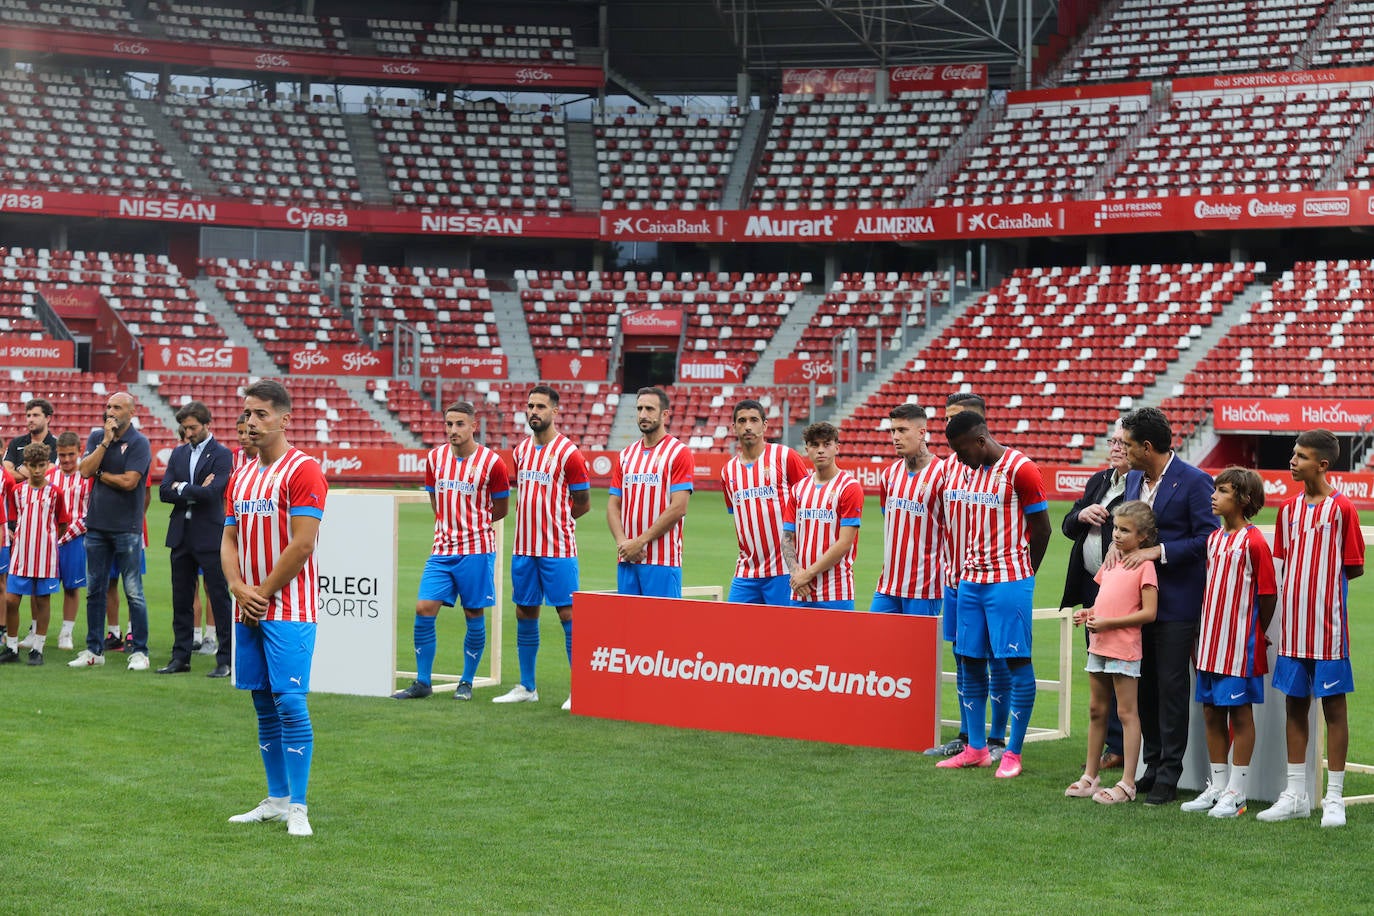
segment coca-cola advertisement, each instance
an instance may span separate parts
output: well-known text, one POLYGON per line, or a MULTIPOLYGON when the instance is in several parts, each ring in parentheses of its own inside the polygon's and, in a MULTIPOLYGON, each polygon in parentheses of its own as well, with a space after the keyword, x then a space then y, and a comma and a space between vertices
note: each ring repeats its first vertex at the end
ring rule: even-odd
POLYGON ((985 63, 966 63, 960 64, 926 65, 894 67, 888 71, 889 93, 894 96, 915 92, 946 91, 965 89, 986 90, 988 83, 988 69, 985 63))
POLYGON ((679 380, 684 383, 731 385, 744 382, 748 370, 742 361, 731 359, 704 359, 687 357, 679 362, 679 380))
POLYGON ((792 358, 781 358, 774 363, 774 383, 779 385, 796 384, 833 384, 835 376, 833 361, 829 357, 808 359, 792 358))
POLYGON ((842 69, 810 68, 811 69, 784 69, 781 89, 783 95, 804 95, 846 93, 871 94, 875 90, 877 70, 872 68, 846 68, 842 69))
POLYGON ((173 373, 177 372, 246 374, 249 370, 249 356, 246 348, 225 345, 188 343, 164 344, 150 343, 143 346, 144 370, 150 372, 173 373))
POLYGON ((74 345, 72 341, 50 340, 36 340, 9 335, 0 335, 0 367, 27 367, 61 369, 70 369, 74 367, 75 359, 74 345))
POLYGON ((445 379, 506 379, 508 374, 507 359, 503 354, 480 353, 445 353, 421 356, 421 372, 427 377, 439 377, 445 379))
POLYGON ((645 309, 628 312, 622 317, 621 326, 623 333, 627 336, 671 336, 678 335, 682 332, 684 325, 683 312, 675 309, 645 309))
POLYGON ((1215 429, 1223 433, 1297 433, 1319 427, 1340 434, 1352 434, 1368 430, 1374 421, 1374 399, 1288 399, 1253 398, 1249 399, 1216 399, 1213 403, 1213 418, 1215 429))
POLYGON ((288 370, 294 375, 346 375, 372 377, 389 376, 393 374, 392 353, 386 350, 376 351, 358 347, 329 346, 313 349, 305 349, 292 351, 288 370))
POLYGON ((562 353, 542 356, 539 361, 541 379, 547 380, 562 380, 603 382, 607 380, 609 369, 608 358, 598 356, 586 356, 573 353, 562 353))

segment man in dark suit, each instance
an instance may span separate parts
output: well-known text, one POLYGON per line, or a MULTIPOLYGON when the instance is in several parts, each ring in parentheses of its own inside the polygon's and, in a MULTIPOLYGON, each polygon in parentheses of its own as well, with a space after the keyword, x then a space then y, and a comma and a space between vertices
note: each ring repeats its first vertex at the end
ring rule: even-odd
MULTIPOLYGON (((1127 474, 1130 468, 1126 457, 1122 427, 1118 419, 1109 438, 1109 467, 1093 474, 1088 481, 1083 495, 1074 504, 1062 521, 1061 530, 1073 543, 1069 557, 1064 592, 1059 605, 1064 608, 1093 606, 1099 591, 1095 577, 1112 545, 1111 512, 1124 501, 1127 474)), ((1113 700, 1108 717, 1106 739, 1099 766, 1107 769, 1123 766, 1123 730, 1113 700)))
POLYGON ((230 450, 216 440, 210 432, 211 413, 203 403, 192 401, 178 410, 175 416, 185 435, 185 442, 172 451, 160 488, 160 500, 172 505, 165 545, 170 548, 174 643, 170 661, 157 672, 163 674, 189 672, 193 643, 193 602, 203 573, 217 632, 221 635, 216 656, 216 666, 207 676, 217 678, 229 675, 232 644, 231 601, 219 558, 224 524, 224 496, 234 462, 230 450))
POLYGON ((1187 742, 1189 722, 1189 670, 1196 640, 1205 585, 1207 537, 1219 524, 1210 506, 1214 485, 1210 476, 1176 456, 1172 449, 1172 430, 1166 415, 1156 408, 1139 408, 1122 419, 1127 458, 1133 470, 1127 476, 1126 500, 1140 499, 1153 507, 1160 544, 1137 551, 1123 561, 1127 566, 1153 560, 1159 581, 1157 621, 1143 627, 1143 653, 1139 697, 1146 772, 1137 782, 1137 789, 1148 792, 1146 804, 1165 804, 1175 800, 1187 742))

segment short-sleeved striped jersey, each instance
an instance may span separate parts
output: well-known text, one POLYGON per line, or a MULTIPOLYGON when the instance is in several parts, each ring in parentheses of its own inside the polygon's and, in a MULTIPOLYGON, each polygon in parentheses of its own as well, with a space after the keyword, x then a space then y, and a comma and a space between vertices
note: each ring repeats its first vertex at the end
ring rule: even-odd
POLYGON ((232 457, 232 470, 236 470, 252 461, 256 460, 256 456, 250 456, 242 447, 236 447, 231 449, 232 457))
POLYGON ((1347 616, 1347 581, 1343 567, 1364 564, 1365 546, 1356 509, 1345 494, 1334 493, 1317 503, 1310 505, 1302 492, 1281 506, 1276 520, 1273 555, 1284 562, 1280 595, 1281 616, 1280 655, 1331 661, 1349 655, 1347 616))
POLYGON ((1235 532, 1216 529, 1209 535, 1206 545, 1207 569, 1196 657, 1197 670, 1225 676, 1246 677, 1264 675, 1269 668, 1259 619, 1258 596, 1276 594, 1273 560, 1268 544, 1259 530, 1251 524, 1235 532))
POLYGON ((741 578, 765 578, 789 574, 782 551, 782 536, 786 505, 791 499, 791 487, 808 475, 806 464, 794 449, 775 443, 767 443, 758 458, 752 462, 746 462, 737 454, 731 457, 722 469, 720 479, 727 510, 732 516, 737 535, 738 553, 735 576, 741 578))
MULTIPOLYGON (((668 507, 674 492, 693 490, 694 458, 684 444, 674 437, 666 435, 651 447, 645 449, 641 439, 621 450, 613 470, 609 494, 621 498, 621 524, 627 537, 636 538, 645 533, 668 507)), ((682 562, 682 536, 685 518, 671 527, 663 536, 646 545, 643 562, 652 565, 680 566, 682 562)))
POLYGON ((532 437, 526 437, 514 450, 517 504, 515 537, 513 551, 516 555, 565 558, 577 556, 576 530, 572 512, 572 493, 588 490, 590 486, 585 461, 575 444, 565 436, 558 434, 547 445, 539 446, 532 437))
POLYGON ((13 536, 9 574, 34 578, 53 578, 58 576, 58 525, 70 523, 70 514, 60 488, 45 480, 43 486, 35 487, 22 480, 9 490, 9 516, 18 522, 13 536))
POLYGON ((18 483, 8 469, 0 465, 0 548, 12 545, 12 536, 8 524, 11 518, 10 501, 11 492, 18 483))
POLYGON ((1027 456, 1015 449, 1007 448, 992 465, 973 469, 959 499, 964 515, 964 556, 960 579, 978 583, 992 583, 1023 580, 1034 575, 1029 554, 1028 530, 1025 520, 1026 514, 1048 510, 1040 471, 1027 456))
POLYGON ((945 587, 957 588, 963 566, 966 543, 965 530, 965 514, 962 500, 972 469, 958 459, 957 455, 951 454, 941 461, 943 471, 937 485, 940 497, 939 505, 941 532, 941 561, 945 587))
POLYGON ((884 544, 883 565, 876 589, 881 594, 904 598, 939 599, 943 593, 943 577, 941 516, 942 482, 946 467, 944 461, 932 460, 922 469, 914 473, 908 471, 905 459, 900 459, 884 470, 879 481, 880 508, 883 514, 884 544))
MULTIPOLYGON (((787 523, 788 530, 795 530, 798 563, 803 568, 811 567, 836 542, 843 527, 858 527, 861 523, 864 496, 862 487, 852 475, 840 470, 832 479, 819 484, 811 474, 793 487, 795 521, 787 523)), ((845 601, 854 599, 853 564, 857 549, 858 539, 857 534, 849 550, 833 567, 816 577, 808 601, 845 601)))
POLYGON ((59 539, 59 544, 64 544, 82 535, 86 530, 85 519, 93 478, 83 478, 77 470, 67 475, 56 465, 48 470, 48 479, 62 491, 70 516, 70 522, 66 531, 59 539))
POLYGON ((504 463, 496 452, 480 444, 468 458, 457 457, 450 443, 431 449, 427 457, 425 490, 433 496, 436 515, 432 554, 438 556, 466 555, 492 553, 496 548, 492 516, 492 500, 509 498, 509 478, 504 463))
MULTIPOLYGON (((233 472, 226 493, 226 526, 235 526, 240 572, 247 586, 258 587, 266 581, 279 557, 291 540, 291 518, 301 516, 322 519, 328 486, 318 461, 292 446, 271 465, 265 466, 256 460, 233 472)), ((298 574, 269 600, 265 620, 277 621, 316 622, 318 609, 318 565, 313 552, 298 574)))

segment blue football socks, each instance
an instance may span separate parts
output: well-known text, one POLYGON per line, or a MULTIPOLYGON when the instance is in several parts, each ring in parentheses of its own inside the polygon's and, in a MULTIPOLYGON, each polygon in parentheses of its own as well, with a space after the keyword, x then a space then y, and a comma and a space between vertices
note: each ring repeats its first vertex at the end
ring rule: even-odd
POLYGON ((471 684, 474 680, 479 663, 486 644, 486 630, 485 615, 474 617, 465 617, 466 627, 466 633, 464 644, 463 672, 461 680, 471 684))
POLYGON ((436 617, 426 616, 417 613, 414 620, 413 634, 417 671, 417 680, 426 685, 431 685, 433 665, 436 653, 437 640, 436 633, 436 617))
POLYGON ((313 731, 305 694, 288 693, 274 695, 277 711, 280 718, 281 742, 291 803, 305 806, 313 751, 313 731))
POLYGON ((535 674, 537 656, 540 645, 540 620, 517 618, 517 651, 520 675, 520 683, 528 690, 533 691, 537 688, 535 674))
POLYGON ((272 693, 266 690, 252 690, 252 697, 258 720, 258 742, 266 774, 269 797, 284 798, 290 794, 289 784, 282 741, 282 725, 272 693))
POLYGON ((1027 663, 1011 669, 1010 702, 1011 721, 1007 752, 1020 754, 1029 725, 1037 690, 1033 666, 1028 660, 1027 663))
POLYGON ((1000 741, 1005 737, 1011 704, 1011 686, 1012 678, 1006 659, 988 659, 988 673, 990 720, 989 737, 1000 741))
POLYGON ((987 724, 985 719, 988 696, 988 664, 986 659, 970 657, 965 657, 965 686, 962 704, 967 714, 968 746, 972 748, 985 748, 987 744, 987 724))

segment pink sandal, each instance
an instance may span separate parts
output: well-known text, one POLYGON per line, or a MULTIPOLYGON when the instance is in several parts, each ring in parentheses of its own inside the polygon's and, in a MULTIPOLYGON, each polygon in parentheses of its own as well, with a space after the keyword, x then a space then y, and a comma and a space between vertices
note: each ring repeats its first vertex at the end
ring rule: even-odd
POLYGON ((1064 790, 1065 797, 1075 798, 1091 798, 1101 789, 1100 780, 1097 776, 1089 777, 1086 773, 1064 790))
POLYGON ((1128 785, 1123 782, 1119 782, 1110 789, 1102 789, 1093 795, 1093 800, 1101 804, 1108 805, 1130 802, 1136 800, 1136 789, 1134 785, 1128 785))

